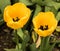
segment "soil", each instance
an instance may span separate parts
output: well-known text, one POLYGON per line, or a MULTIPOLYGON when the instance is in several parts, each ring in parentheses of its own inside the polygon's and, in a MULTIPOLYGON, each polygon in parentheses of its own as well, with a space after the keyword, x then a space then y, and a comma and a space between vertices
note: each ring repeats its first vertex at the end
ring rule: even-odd
POLYGON ((4 24, 0 26, 0 51, 5 51, 4 48, 10 48, 8 49, 13 48, 15 48, 15 44, 16 45, 13 41, 12 39, 13 37, 12 29, 9 28, 4 24))

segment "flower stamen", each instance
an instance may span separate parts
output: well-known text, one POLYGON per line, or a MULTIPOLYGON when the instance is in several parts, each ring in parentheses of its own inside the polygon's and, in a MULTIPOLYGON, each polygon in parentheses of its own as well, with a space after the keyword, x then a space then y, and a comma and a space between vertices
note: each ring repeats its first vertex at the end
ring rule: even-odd
POLYGON ((17 16, 15 19, 13 17, 13 21, 16 22, 20 20, 17 16))
POLYGON ((48 30, 48 25, 44 25, 46 26, 40 26, 40 28, 38 29, 44 30, 48 30))

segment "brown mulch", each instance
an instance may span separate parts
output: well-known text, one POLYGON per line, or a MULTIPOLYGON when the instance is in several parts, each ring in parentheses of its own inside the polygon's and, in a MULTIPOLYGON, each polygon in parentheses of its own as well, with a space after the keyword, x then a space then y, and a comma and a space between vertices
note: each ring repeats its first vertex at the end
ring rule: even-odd
POLYGON ((0 28, 0 51, 5 51, 4 48, 10 48, 8 49, 12 48, 15 48, 15 44, 16 45, 13 41, 12 39, 13 37, 12 29, 8 28, 5 24, 3 25, 1 25, 0 28))

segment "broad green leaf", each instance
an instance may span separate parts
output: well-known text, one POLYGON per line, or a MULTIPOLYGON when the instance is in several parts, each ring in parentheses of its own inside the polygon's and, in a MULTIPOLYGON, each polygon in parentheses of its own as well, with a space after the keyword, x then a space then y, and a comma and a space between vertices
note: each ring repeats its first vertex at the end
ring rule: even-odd
POLYGON ((57 16, 56 14, 56 18, 59 22, 60 18, 60 12, 58 12, 57 16))
POLYGON ((54 13, 56 15, 57 14, 57 10, 52 6, 45 6, 45 12, 50 11, 54 13))
POLYGON ((23 29, 18 29, 17 32, 18 36, 22 39, 24 38, 24 34, 22 30, 23 29))
POLYGON ((42 37, 41 40, 41 44, 39 50, 40 51, 48 51, 54 47, 50 47, 54 45, 50 45, 50 41, 48 40, 50 40, 50 36, 46 37, 42 37))
POLYGON ((54 43, 51 45, 50 46, 47 50, 48 51, 52 51, 56 43, 57 42, 54 43))
POLYGON ((30 35, 28 34, 27 34, 24 36, 23 43, 25 42, 26 44, 30 39, 30 35))
POLYGON ((0 25, 2 25, 4 22, 2 18, 0 21, 0 25))
POLYGON ((45 39, 45 43, 46 41, 45 46, 45 51, 46 51, 50 50, 48 49, 50 46, 50 37, 52 36, 47 36, 45 39))
POLYGON ((34 3, 38 3, 37 4, 42 6, 46 3, 44 3, 43 0, 30 0, 34 3))
POLYGON ((24 51, 26 51, 26 47, 28 46, 28 41, 29 43, 30 37, 28 33, 24 38, 24 39, 22 43, 21 49, 24 51))
POLYGON ((22 51, 20 42, 19 45, 19 50, 17 44, 16 46, 16 50, 22 51))
POLYGON ((15 49, 4 49, 7 51, 18 51, 15 49))
POLYGON ((18 0, 21 2, 27 5, 33 5, 33 3, 29 0, 18 0))
POLYGON ((41 10, 41 8, 37 3, 36 8, 36 9, 33 17, 37 15, 41 10))
POLYGON ((30 45, 30 50, 33 51, 38 51, 37 47, 36 49, 36 44, 34 43, 30 45))
POLYGON ((45 2, 45 5, 49 6, 53 6, 57 11, 60 7, 60 3, 55 2, 52 0, 45 0, 46 4, 45 2))
MULTIPOLYGON (((21 44, 19 42, 19 48, 21 48, 21 44)), ((16 44, 16 48, 17 50, 17 46, 16 44)))
POLYGON ((39 51, 45 51, 44 48, 45 50, 44 46, 45 48, 45 37, 42 37, 41 40, 41 44, 38 50, 39 51))
POLYGON ((60 0, 52 0, 55 2, 60 3, 60 0))
MULTIPOLYGON (((10 51, 18 51, 18 48, 16 44, 16 48, 10 49, 5 49, 3 50, 10 51)), ((21 44, 19 44, 19 51, 23 51, 21 49, 21 44)))
POLYGON ((6 6, 11 4, 10 1, 11 0, 0 0, 0 8, 3 14, 4 9, 6 6))
POLYGON ((52 10, 51 9, 50 7, 46 6, 45 7, 45 12, 52 10))

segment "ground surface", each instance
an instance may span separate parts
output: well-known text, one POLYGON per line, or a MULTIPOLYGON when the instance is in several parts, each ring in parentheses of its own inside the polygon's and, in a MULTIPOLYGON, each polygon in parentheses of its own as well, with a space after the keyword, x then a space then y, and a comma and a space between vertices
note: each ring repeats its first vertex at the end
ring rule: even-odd
POLYGON ((15 46, 15 44, 12 39, 13 38, 12 29, 8 28, 6 25, 2 25, 1 27, 0 25, 0 51, 5 51, 4 48, 14 48, 15 46))

